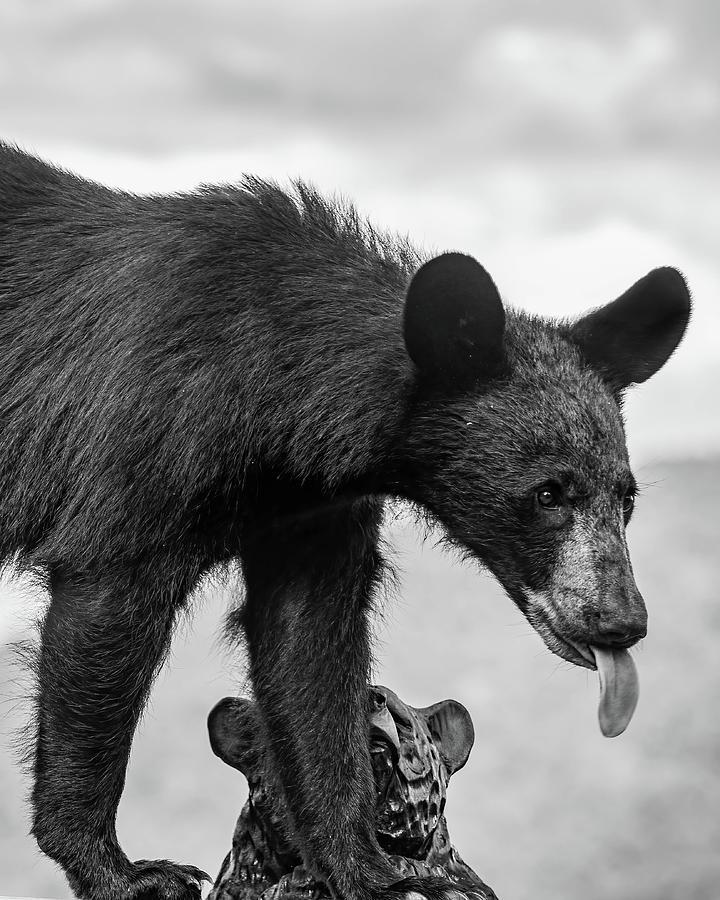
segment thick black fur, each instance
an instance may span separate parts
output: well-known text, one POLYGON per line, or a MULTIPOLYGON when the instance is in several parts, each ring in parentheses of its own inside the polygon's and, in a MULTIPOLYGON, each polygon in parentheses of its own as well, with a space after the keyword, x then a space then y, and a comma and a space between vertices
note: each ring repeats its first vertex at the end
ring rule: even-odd
MULTIPOLYGON (((169 863, 130 863, 118 846, 114 823, 133 733, 154 676, 165 658, 176 617, 205 573, 240 559, 246 586, 246 604, 233 621, 248 640, 253 684, 276 767, 306 859, 340 897, 378 897, 393 879, 372 830, 372 779, 364 734, 370 655, 367 618, 384 571, 378 536, 385 498, 397 495, 418 504, 446 527, 450 538, 491 568, 527 613, 527 588, 542 588, 567 531, 566 520, 542 518, 535 505, 536 486, 550 479, 620 503, 630 481, 617 393, 633 379, 606 379, 591 329, 548 322, 503 308, 488 273, 458 254, 441 257, 412 280, 423 260, 408 244, 376 233, 347 205, 328 203, 302 183, 289 192, 257 179, 180 196, 140 197, 105 189, 0 144, 0 558, 45 574, 52 599, 43 627, 39 661, 33 831, 41 848, 63 866, 77 895, 95 900, 197 897, 199 871, 169 863), (404 318, 405 293, 420 304, 404 318), (443 298, 460 296, 449 315, 443 298)), ((647 344, 642 327, 617 342, 616 356, 661 357, 679 341, 687 319, 659 328, 660 354, 647 344)))

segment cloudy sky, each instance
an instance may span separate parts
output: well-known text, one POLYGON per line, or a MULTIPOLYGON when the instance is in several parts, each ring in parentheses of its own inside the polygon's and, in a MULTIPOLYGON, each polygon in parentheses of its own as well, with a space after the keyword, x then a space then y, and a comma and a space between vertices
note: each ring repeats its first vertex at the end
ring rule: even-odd
POLYGON ((379 224, 407 233, 423 247, 472 251, 490 269, 508 301, 543 313, 569 315, 612 298, 653 266, 671 264, 685 271, 695 297, 695 318, 686 342, 669 367, 630 400, 631 443, 642 459, 713 452, 720 448, 720 418, 714 392, 720 381, 720 63, 717 48, 720 8, 709 0, 588 4, 565 0, 490 2, 455 0, 441 4, 416 0, 322 0, 253 2, 173 0, 5 0, 0 8, 0 135, 42 155, 111 184, 143 191, 186 189, 202 181, 236 180, 245 170, 282 179, 299 175, 351 197, 379 224))

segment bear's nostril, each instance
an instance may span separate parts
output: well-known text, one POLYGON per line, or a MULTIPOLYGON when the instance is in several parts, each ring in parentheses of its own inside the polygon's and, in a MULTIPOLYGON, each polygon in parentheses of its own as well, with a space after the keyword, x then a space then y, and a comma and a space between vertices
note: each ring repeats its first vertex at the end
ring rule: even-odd
POLYGON ((629 623, 626 625, 620 625, 616 623, 603 623, 602 620, 597 623, 596 630, 596 639, 598 644, 616 647, 629 647, 646 636, 646 628, 644 624, 634 623, 629 623))

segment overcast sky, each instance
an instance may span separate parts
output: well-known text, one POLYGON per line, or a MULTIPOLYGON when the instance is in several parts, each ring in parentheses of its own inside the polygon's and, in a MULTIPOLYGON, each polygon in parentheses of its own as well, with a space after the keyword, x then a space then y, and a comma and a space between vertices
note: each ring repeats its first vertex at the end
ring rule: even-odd
POLYGON ((236 180, 244 170, 284 180, 299 175, 352 197, 378 224, 406 232, 423 247, 472 251, 491 270, 507 300, 543 313, 569 315, 610 299, 655 265, 673 264, 685 271, 695 296, 695 317, 687 341, 670 365, 630 403, 631 435, 640 451, 653 456, 720 449, 720 417, 714 389, 720 382, 720 6, 712 0, 580 3, 569 0, 514 0, 507 2, 396 0, 261 0, 62 0, 4 0, 0 6, 0 136, 113 185, 148 191, 188 188, 201 181, 236 180))
POLYGON ((178 146, 216 148, 218 140, 273 144, 278 136, 306 132, 348 141, 370 153, 380 145, 407 158, 408 174, 429 164, 447 165, 450 146, 454 163, 501 154, 576 153, 601 154, 639 150, 716 158, 720 147, 720 62, 717 50, 720 9, 712 0, 580 3, 569 0, 515 0, 499 3, 453 0, 442 4, 425 0, 325 0, 241 2, 234 0, 31 0, 3 0, 1 16, 0 89, 8 130, 66 138, 74 130, 84 138, 117 149, 168 151, 178 146))

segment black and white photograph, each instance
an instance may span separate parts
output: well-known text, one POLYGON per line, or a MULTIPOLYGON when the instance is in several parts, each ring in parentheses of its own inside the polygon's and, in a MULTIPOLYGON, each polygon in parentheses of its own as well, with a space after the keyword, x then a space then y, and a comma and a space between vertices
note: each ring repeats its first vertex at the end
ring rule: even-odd
POLYGON ((720 900, 720 6, 705 0, 575 2, 383 0, 4 0, 0 6, 0 900, 720 900))

